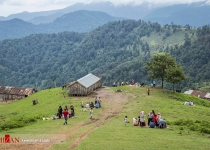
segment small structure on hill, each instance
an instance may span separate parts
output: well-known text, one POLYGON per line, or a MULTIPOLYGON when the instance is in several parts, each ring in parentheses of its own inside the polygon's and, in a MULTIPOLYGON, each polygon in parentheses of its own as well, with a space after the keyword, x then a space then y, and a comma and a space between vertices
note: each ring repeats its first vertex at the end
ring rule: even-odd
POLYGON ((189 95, 193 95, 200 98, 210 100, 210 93, 203 92, 194 90, 187 90, 189 91, 185 91, 184 93, 189 95))
POLYGON ((76 81, 72 82, 68 85, 68 92, 69 96, 86 96, 93 92, 96 89, 102 87, 101 77, 96 76, 90 73, 90 74, 87 75, 81 78, 76 81))
POLYGON ((4 86, 0 86, 0 101, 12 100, 21 99, 27 97, 32 94, 36 92, 38 91, 32 88, 22 88, 16 87, 4 86))

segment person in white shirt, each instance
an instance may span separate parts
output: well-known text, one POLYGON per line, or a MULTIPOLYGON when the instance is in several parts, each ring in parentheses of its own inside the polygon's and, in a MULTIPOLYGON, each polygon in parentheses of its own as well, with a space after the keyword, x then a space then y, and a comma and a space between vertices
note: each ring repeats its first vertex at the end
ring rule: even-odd
POLYGON ((90 106, 88 102, 86 104, 86 108, 90 108, 90 106))

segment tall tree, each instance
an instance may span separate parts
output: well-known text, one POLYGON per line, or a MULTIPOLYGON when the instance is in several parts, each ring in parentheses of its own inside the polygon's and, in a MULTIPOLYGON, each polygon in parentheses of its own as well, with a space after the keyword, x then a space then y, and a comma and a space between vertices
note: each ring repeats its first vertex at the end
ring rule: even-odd
POLYGON ((174 90, 174 85, 178 83, 179 83, 187 78, 184 74, 182 67, 182 66, 179 65, 177 66, 166 69, 166 81, 173 84, 173 92, 174 90))
POLYGON ((167 69, 171 68, 176 67, 176 63, 175 59, 170 57, 169 54, 165 53, 163 54, 156 54, 152 56, 152 60, 147 62, 145 68, 145 70, 150 72, 149 77, 153 79, 157 78, 161 78, 162 82, 162 89, 163 87, 163 83, 166 78, 167 73, 167 69))

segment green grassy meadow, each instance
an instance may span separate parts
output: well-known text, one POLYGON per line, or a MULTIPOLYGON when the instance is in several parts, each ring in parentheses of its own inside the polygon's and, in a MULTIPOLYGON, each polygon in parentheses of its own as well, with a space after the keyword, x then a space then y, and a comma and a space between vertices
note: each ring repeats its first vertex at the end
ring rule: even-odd
MULTIPOLYGON (((149 97, 146 92, 147 87, 139 87, 123 86, 121 87, 113 87, 101 90, 115 90, 120 88, 123 92, 116 93, 123 95, 128 94, 132 95, 126 103, 119 103, 118 106, 110 106, 103 98, 103 108, 101 109, 94 109, 94 117, 96 117, 103 113, 103 109, 111 107, 123 108, 122 112, 113 116, 113 117, 104 124, 92 130, 91 129, 99 122, 103 122, 105 118, 108 114, 98 120, 98 122, 86 125, 65 138, 62 142, 56 142, 49 148, 50 150, 59 149, 68 149, 84 132, 91 131, 84 139, 82 139, 78 146, 73 149, 78 150, 99 150, 132 150, 136 149, 157 150, 180 150, 189 149, 210 150, 210 101, 200 99, 198 98, 180 93, 174 93, 165 89, 155 88, 151 88, 149 97), (132 122, 132 118, 137 116, 141 110, 144 110, 146 115, 153 109, 156 113, 160 112, 163 118, 168 122, 168 129, 147 128, 145 127, 133 126, 132 122), (182 104, 186 101, 193 101, 196 106, 186 106, 182 104), (126 114, 130 122, 125 127, 123 119, 126 114)), ((60 88, 55 88, 41 91, 26 98, 8 104, 0 103, 0 124, 9 126, 6 128, 1 128, 0 137, 2 137, 6 134, 11 134, 11 136, 17 136, 23 138, 51 138, 69 131, 74 128, 90 121, 89 116, 89 112, 82 112, 80 106, 81 101, 88 102, 93 101, 93 97, 68 97, 65 91, 60 88), (51 117, 57 113, 58 106, 68 106, 72 103, 75 107, 76 118, 72 118, 68 120, 68 125, 62 126, 64 119, 42 121, 42 117, 51 117), (24 121, 25 126, 18 128, 10 129, 9 125, 19 121, 21 123, 21 118, 35 118, 33 122, 25 123, 24 121), (32 99, 38 99, 39 103, 38 105, 32 105, 32 99), (67 96, 64 98, 63 94, 67 96)))

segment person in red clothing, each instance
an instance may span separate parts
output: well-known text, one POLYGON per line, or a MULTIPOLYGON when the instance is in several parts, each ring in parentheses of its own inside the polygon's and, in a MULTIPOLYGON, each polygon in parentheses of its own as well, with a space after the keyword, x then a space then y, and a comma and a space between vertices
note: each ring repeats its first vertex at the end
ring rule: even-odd
POLYGON ((150 89, 148 87, 147 91, 149 97, 150 94, 150 89))
POLYGON ((65 121, 63 125, 67 124, 68 117, 69 113, 67 109, 65 109, 62 113, 65 121))
POLYGON ((158 127, 158 116, 156 115, 154 115, 153 121, 155 122, 155 126, 158 127))

